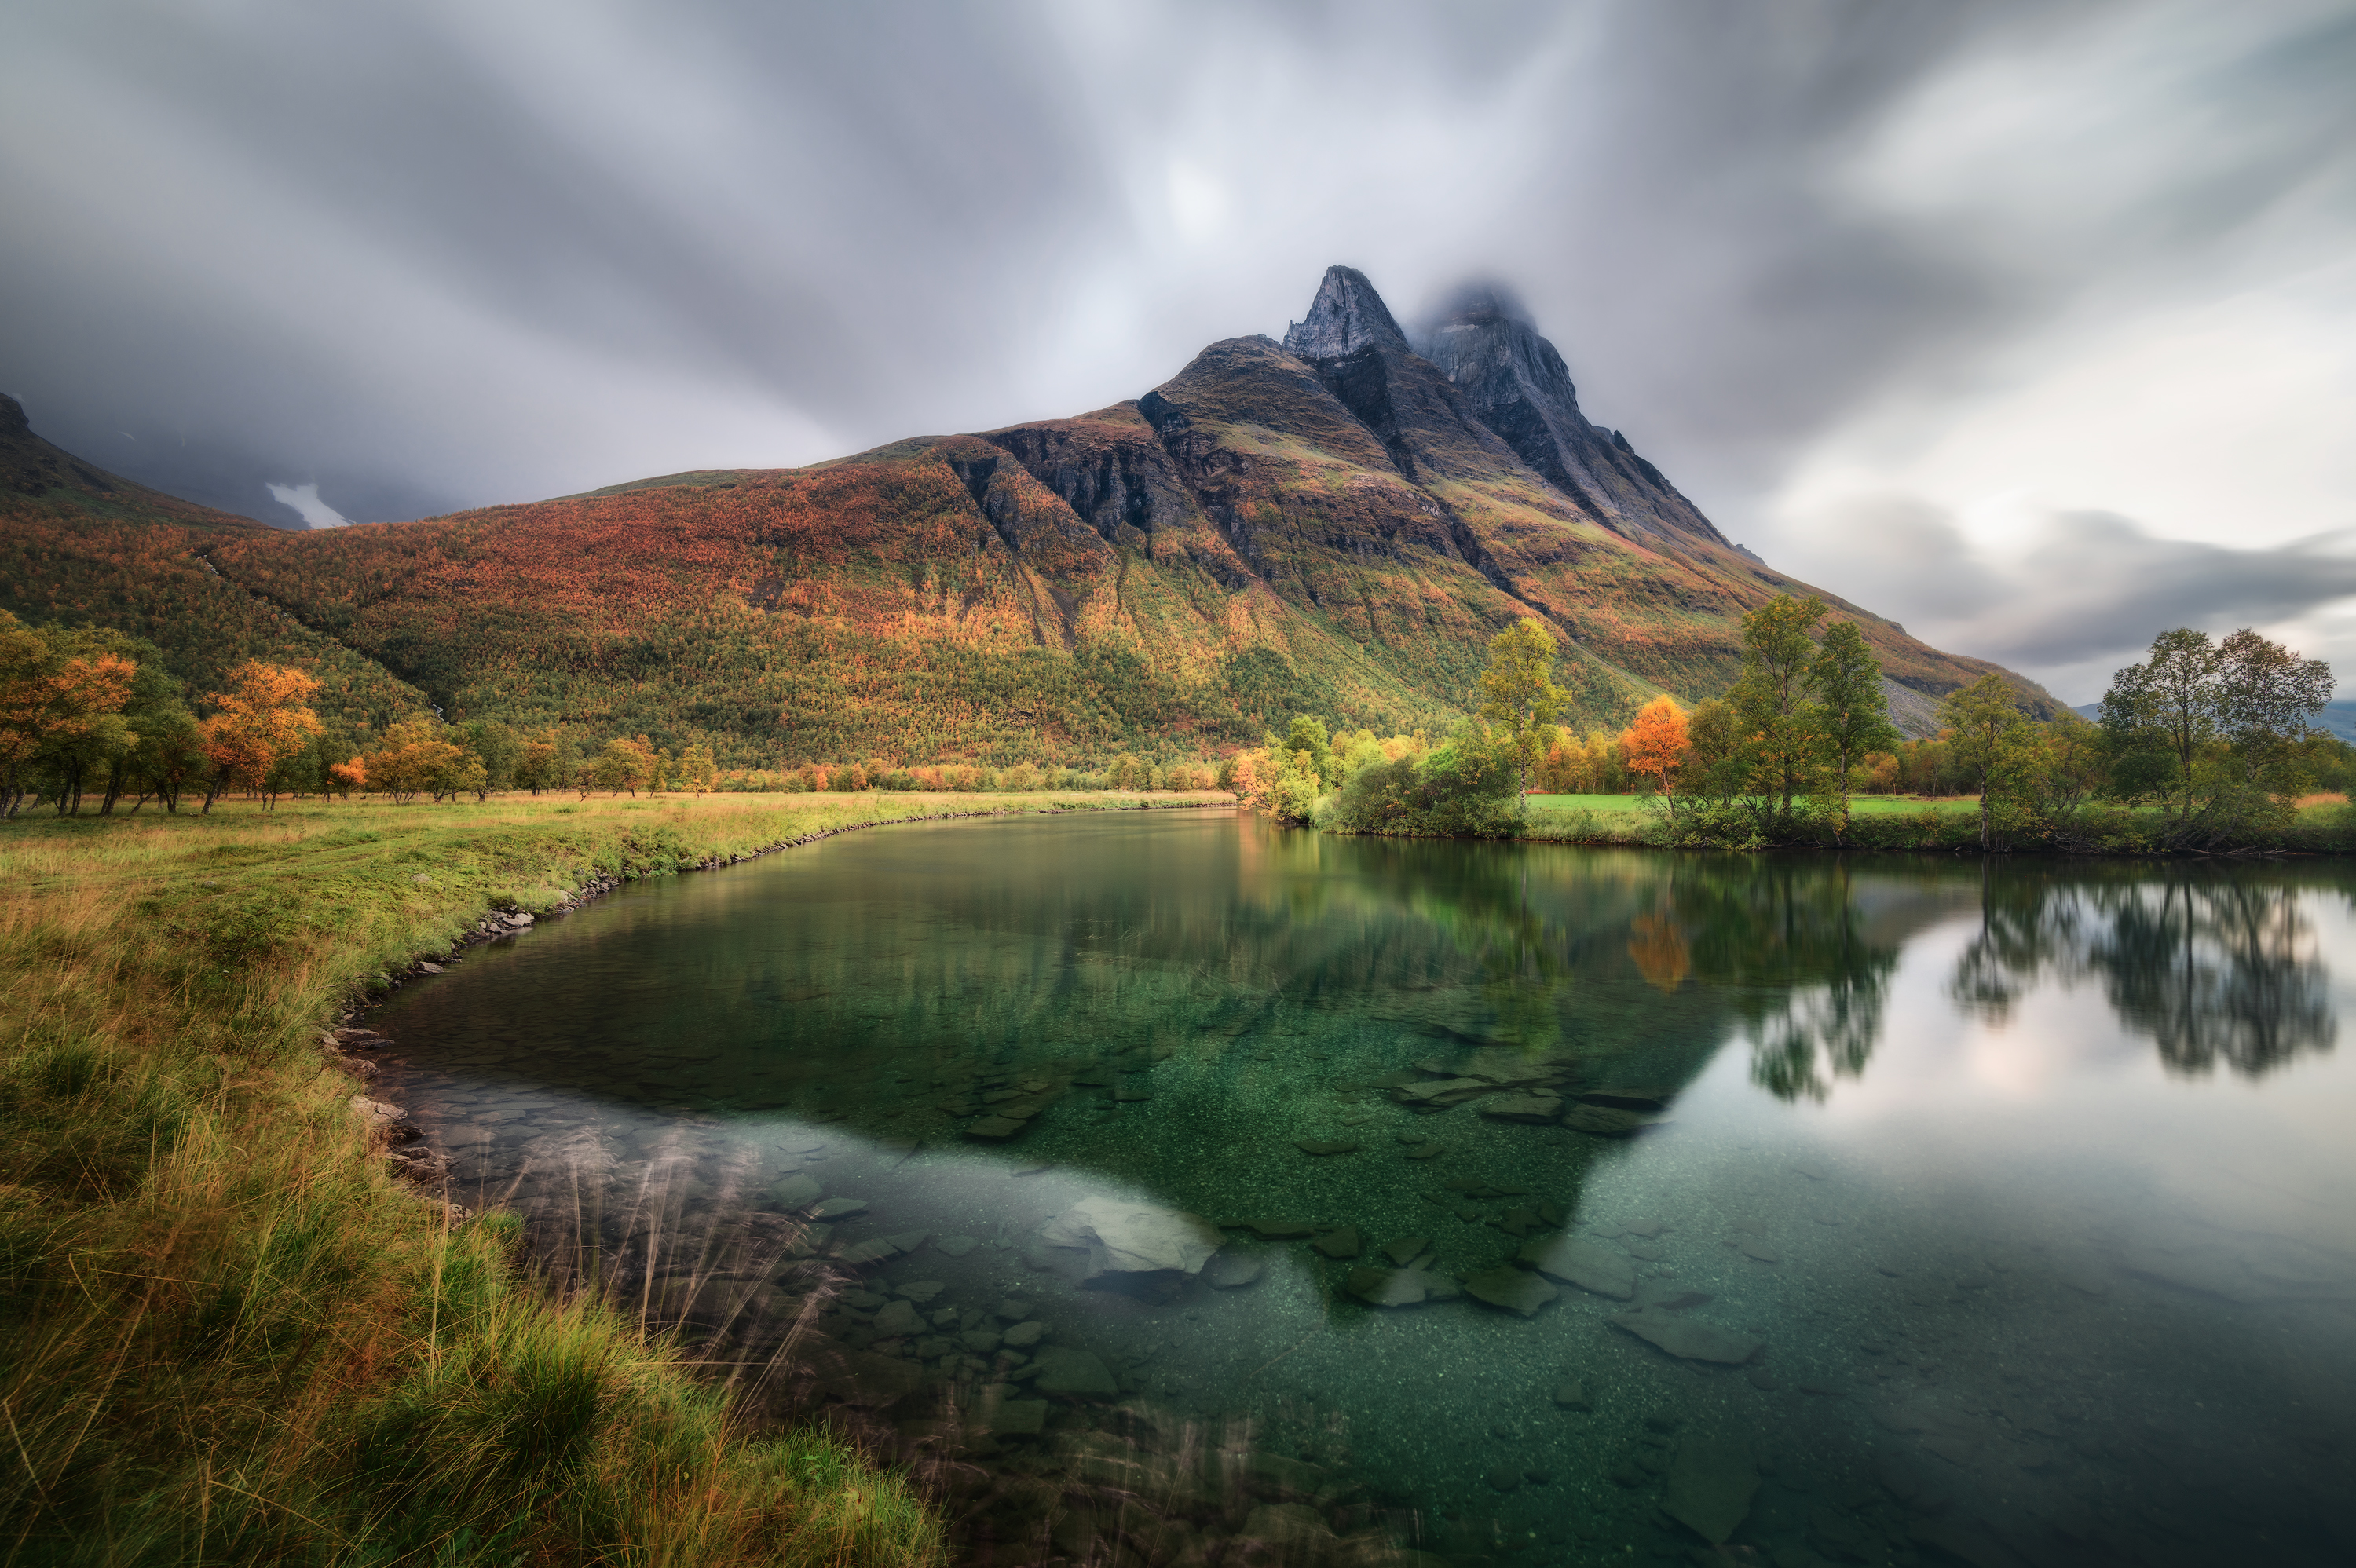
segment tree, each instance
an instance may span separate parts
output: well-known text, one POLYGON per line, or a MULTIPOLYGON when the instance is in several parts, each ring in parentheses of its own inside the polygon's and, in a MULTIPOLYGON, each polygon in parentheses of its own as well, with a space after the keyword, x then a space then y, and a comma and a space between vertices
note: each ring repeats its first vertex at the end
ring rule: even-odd
POLYGON ((437 800, 470 785, 481 777, 482 763, 448 737, 431 717, 388 725, 377 751, 364 760, 364 778, 369 790, 391 795, 397 803, 405 804, 423 794, 437 800))
POLYGON ((152 645, 124 640, 139 660, 123 715, 134 732, 134 742, 112 757, 100 814, 110 815, 124 793, 134 795, 134 813, 152 795, 166 794, 167 811, 176 807, 178 790, 200 773, 204 759, 202 731, 182 700, 182 685, 164 669, 161 651, 152 645))
POLYGON ((1761 827, 1790 827, 1794 798, 1813 794, 1823 765, 1825 741, 1806 696, 1816 648, 1811 635, 1826 612, 1818 599, 1798 600, 1785 594, 1743 617, 1744 671, 1727 696, 1738 736, 1741 792, 1760 801, 1751 809, 1761 827))
POLYGON ((2015 790, 2029 784, 2041 755, 2038 737, 2018 704, 2016 689, 2001 676, 1991 672, 1968 687, 1951 692, 1943 702, 1939 716, 1949 731, 1949 752, 1955 764, 1975 784, 1979 796, 1981 847, 1984 852, 2001 847, 1997 809, 2015 790))
POLYGON ((2117 671, 2102 704, 2103 749, 2108 754, 2110 792, 2119 800, 2158 804, 2167 841, 2181 843, 2228 836, 2255 813, 2286 811, 2306 782, 2308 720, 2329 701, 2334 684, 2327 665, 2299 656, 2244 627, 2218 645, 2195 629, 2180 628, 2157 636, 2146 662, 2117 671))
POLYGON ((1647 703, 1620 740, 1628 770, 1655 777, 1667 806, 1670 821, 1676 820, 1675 787, 1676 776, 1691 749, 1686 714, 1673 698, 1665 694, 1647 703))
MULTIPOLYGON (((681 786, 699 794, 706 794, 712 790, 716 778, 716 767, 709 746, 698 744, 687 748, 679 759, 675 779, 681 786)), ((853 769, 862 775, 856 787, 866 788, 863 771, 853 769)))
POLYGON ((634 795, 653 778, 656 765, 653 747, 643 735, 635 739, 616 738, 608 741, 592 765, 591 775, 595 786, 616 794, 626 789, 634 795))
POLYGON ((516 730, 496 719, 475 719, 453 727, 453 737, 481 763, 484 775, 476 791, 479 798, 514 787, 524 762, 528 743, 516 730))
POLYGON ((1491 664, 1481 677, 1479 717, 1503 728, 1505 751, 1514 763, 1519 795, 1526 795, 1530 770, 1544 757, 1554 739, 1553 726, 1568 701, 1569 695, 1551 679, 1558 645, 1552 634, 1536 618, 1523 617, 1490 641, 1491 664))
POLYGON ((1854 622, 1838 622, 1828 628, 1804 678, 1814 703, 1813 721, 1828 758, 1838 797, 1836 834, 1846 831, 1855 773, 1868 755, 1895 744, 1900 737, 1888 720, 1888 699, 1883 688, 1881 668, 1854 622))
POLYGON ((1291 721, 1279 749, 1283 756, 1290 757, 1297 753, 1309 755, 1311 770, 1318 776, 1320 794, 1340 783, 1339 769, 1326 727, 1321 720, 1312 716, 1298 715, 1291 721))
POLYGON ((95 769, 109 768, 135 744, 136 737, 122 712, 131 696, 138 667, 121 646, 127 641, 112 634, 54 627, 33 629, 0 610, 0 816, 11 816, 44 777, 56 782, 58 810, 78 809, 86 776, 95 769))
POLYGON ((346 800, 356 790, 366 790, 369 786, 365 760, 359 756, 329 765, 328 788, 346 800))
POLYGON ((320 688, 320 682, 300 669, 248 660, 230 670, 232 691, 213 696, 216 713, 203 721, 202 730, 213 772, 204 807, 206 813, 226 789, 241 783, 259 791, 277 759, 296 749, 321 727, 319 720, 307 705, 320 688))

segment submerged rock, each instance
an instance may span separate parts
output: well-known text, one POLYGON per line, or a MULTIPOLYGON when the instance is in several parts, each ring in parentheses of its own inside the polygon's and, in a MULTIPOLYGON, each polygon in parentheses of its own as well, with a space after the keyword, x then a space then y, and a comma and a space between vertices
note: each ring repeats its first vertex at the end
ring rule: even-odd
POLYGON ((1028 1122, 1000 1115, 984 1116, 969 1124, 963 1130, 967 1137, 981 1141, 1002 1141, 1012 1136, 1023 1130, 1028 1122))
POLYGON ((1034 1386, 1039 1392, 1089 1397, 1116 1398, 1119 1392, 1118 1381, 1104 1362, 1093 1353, 1067 1347, 1049 1346, 1038 1349, 1035 1363, 1039 1371, 1034 1386))
POLYGON ((1204 1279, 1215 1289, 1234 1289, 1252 1285, 1262 1276, 1264 1266, 1263 1259, 1255 1253, 1222 1252, 1209 1263, 1204 1273, 1204 1279))
POLYGON ((1315 1140, 1295 1140, 1295 1147, 1313 1157, 1327 1157, 1359 1152, 1363 1146, 1355 1142, 1315 1140))
POLYGON ((1349 1272, 1344 1286, 1353 1296, 1369 1305, 1387 1308, 1419 1305, 1431 1298, 1430 1287, 1433 1278, 1427 1271, 1409 1268, 1355 1267, 1349 1272))
POLYGON ((1558 1288, 1534 1275, 1505 1264, 1465 1276, 1462 1282, 1464 1291, 1487 1304, 1530 1317, 1560 1295, 1558 1288))
POLYGON ((1363 1250, 1364 1245, 1359 1231, 1354 1226, 1345 1226, 1316 1240, 1312 1244, 1314 1249, 1326 1257, 1337 1260, 1355 1259, 1363 1250))
POLYGON ((1394 1264, 1403 1268, 1408 1266, 1430 1247, 1430 1238, 1422 1236, 1409 1236, 1387 1243, 1383 1250, 1394 1264))
POLYGON ((1503 1096, 1491 1100, 1481 1107, 1480 1115, 1489 1119, 1521 1123, 1540 1124, 1558 1120, 1563 1112, 1561 1099, 1548 1095, 1523 1094, 1503 1096))
POLYGON ((1633 1111, 1581 1104, 1561 1117, 1561 1125, 1573 1131, 1601 1136, 1628 1136, 1667 1124, 1667 1118, 1633 1111))
POLYGON ((1648 1307, 1644 1310, 1613 1314, 1610 1321, 1673 1355, 1682 1359, 1730 1365, 1746 1364, 1762 1347, 1765 1341, 1697 1320, 1648 1307))
POLYGON ((1585 1411, 1592 1411, 1592 1401, 1584 1381, 1574 1379, 1556 1386, 1552 1392, 1552 1401, 1558 1408, 1585 1411))
POLYGON ((1223 1240, 1216 1229, 1198 1217, 1183 1211, 1107 1197, 1086 1199, 1048 1222, 1041 1237, 1050 1246, 1087 1249, 1089 1279, 1108 1273, 1136 1274, 1163 1272, 1195 1275, 1218 1250, 1223 1240))
POLYGON ((1722 1545, 1745 1519, 1758 1487, 1757 1467, 1749 1451, 1733 1439, 1690 1436, 1680 1442, 1668 1471, 1662 1509, 1713 1545, 1722 1545))
POLYGON ((1559 1232, 1530 1240, 1517 1255, 1519 1262, 1554 1278, 1605 1296, 1626 1299, 1633 1296, 1635 1285, 1634 1267, 1626 1258, 1598 1243, 1574 1238, 1559 1232))
POLYGON ((806 1175, 798 1174, 780 1180, 771 1188, 771 1197, 782 1209, 799 1210, 816 1202, 823 1196, 823 1189, 819 1184, 806 1175))

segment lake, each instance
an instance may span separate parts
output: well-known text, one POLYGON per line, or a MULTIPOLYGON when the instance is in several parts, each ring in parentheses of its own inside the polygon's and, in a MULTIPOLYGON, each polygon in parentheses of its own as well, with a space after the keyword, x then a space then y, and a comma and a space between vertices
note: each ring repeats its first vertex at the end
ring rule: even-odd
POLYGON ((403 987, 368 1020, 399 1042, 382 1087, 450 1161, 456 1200, 521 1211, 536 1253, 560 1285, 592 1281, 686 1342, 778 1419, 826 1421, 935 1483, 966 1562, 1427 1561, 2083 1563, 2349 1563, 2356 1551, 2356 1076, 2337 1041, 2356 962, 2356 869, 2330 860, 2251 864, 1679 854, 1325 837, 1214 811, 892 826, 712 872, 633 886, 403 987))

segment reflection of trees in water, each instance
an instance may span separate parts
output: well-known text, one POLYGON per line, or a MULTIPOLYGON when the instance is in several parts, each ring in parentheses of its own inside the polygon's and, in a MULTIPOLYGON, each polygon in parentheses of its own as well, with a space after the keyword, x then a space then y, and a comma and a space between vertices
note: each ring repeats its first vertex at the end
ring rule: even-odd
POLYGON ((1992 880, 1984 901, 1983 932, 1959 961, 1950 992, 1959 1002, 1999 1021, 2040 979, 2097 980, 2125 1027, 2150 1038, 2171 1072, 2210 1073, 2221 1061, 2238 1074, 2258 1077, 2306 1051, 2330 1050, 2338 1027, 2329 997, 2329 976, 2299 904, 2302 889, 2230 871, 2209 873, 2171 869, 2126 880, 2061 881, 2017 872, 1992 880))
POLYGON ((1867 939, 1846 865, 1755 861, 1708 867, 1697 875, 1677 878, 1670 906, 1689 933, 1694 975, 1726 994, 1751 1046, 1753 1080, 1782 1098, 1825 1098, 1833 1078, 1859 1076, 1879 1037, 1889 976, 1896 965, 1898 946, 1867 939))

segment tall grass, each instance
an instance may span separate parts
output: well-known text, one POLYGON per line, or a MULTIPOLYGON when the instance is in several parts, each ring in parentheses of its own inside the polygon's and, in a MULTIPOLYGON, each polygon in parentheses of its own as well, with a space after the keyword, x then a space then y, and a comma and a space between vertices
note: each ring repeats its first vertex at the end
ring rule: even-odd
POLYGON ((219 808, 209 817, 18 820, 0 834, 0 1563, 924 1563, 940 1556, 940 1531, 914 1491, 826 1436, 755 1436, 673 1349, 597 1300, 548 1292, 522 1264, 518 1224, 498 1215, 465 1223, 386 1177, 319 1033, 364 985, 450 945, 493 903, 546 909, 596 876, 659 874, 833 827, 933 812, 1130 804, 1108 799, 999 801, 970 796, 492 803, 488 805, 219 808))

